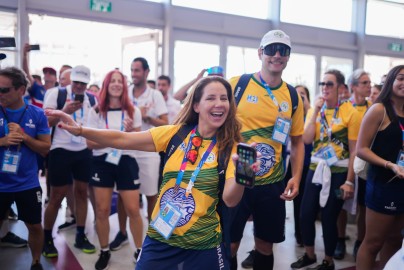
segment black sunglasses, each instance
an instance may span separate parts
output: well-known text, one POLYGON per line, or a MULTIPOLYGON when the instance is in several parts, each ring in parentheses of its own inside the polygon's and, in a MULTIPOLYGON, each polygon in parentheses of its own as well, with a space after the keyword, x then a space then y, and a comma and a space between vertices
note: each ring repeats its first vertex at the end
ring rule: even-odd
POLYGON ((320 86, 333 87, 334 85, 334 83, 330 81, 328 82, 319 82, 318 85, 320 86))
POLYGON ((84 86, 88 84, 86 83, 77 81, 73 81, 73 83, 83 85, 84 86))
POLYGON ((274 56, 278 50, 282 57, 290 55, 291 49, 290 47, 284 44, 280 43, 274 43, 268 45, 263 48, 264 53, 269 56, 274 56))
POLYGON ((1 94, 5 94, 9 92, 10 92, 10 90, 14 87, 2 87, 1 86, 0 91, 1 94))

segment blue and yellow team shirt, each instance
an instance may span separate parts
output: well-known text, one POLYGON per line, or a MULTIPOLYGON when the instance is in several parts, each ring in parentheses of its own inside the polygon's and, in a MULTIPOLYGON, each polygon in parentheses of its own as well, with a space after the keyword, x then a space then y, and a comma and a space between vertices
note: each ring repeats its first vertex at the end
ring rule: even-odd
MULTIPOLYGON (((243 95, 240 100, 237 110, 237 116, 242 125, 241 133, 243 138, 246 143, 257 142, 256 149, 262 154, 260 168, 256 175, 256 181, 255 185, 263 185, 282 181, 284 177, 284 168, 282 156, 282 144, 271 139, 273 130, 278 114, 279 109, 274 103, 264 86, 253 76, 247 86, 243 95)), ((278 87, 271 89, 279 104, 282 111, 282 115, 290 119, 292 114, 292 104, 290 94, 286 83, 282 82, 278 87)), ((292 123, 290 136, 299 136, 303 134, 304 126, 304 117, 303 104, 298 94, 298 106, 292 118, 292 123)), ((230 81, 233 91, 240 77, 233 77, 230 81)))
MULTIPOLYGON (((348 140, 357 140, 361 119, 358 112, 349 101, 345 101, 340 105, 332 126, 331 144, 339 160, 348 159, 349 157, 349 147, 348 140)), ((321 117, 319 112, 316 119, 316 128, 312 155, 315 155, 323 147, 328 146, 329 140, 326 128, 324 128, 324 136, 323 143, 320 139, 321 117)), ((328 124, 330 124, 334 115, 335 109, 325 109, 324 113, 328 124)), ((331 172, 335 173, 348 172, 348 167, 341 167, 331 166, 331 172)), ((311 119, 314 109, 310 108, 307 114, 307 119, 311 119)), ((310 169, 315 170, 316 166, 315 162, 310 164, 310 169)), ((308 125, 309 121, 305 124, 308 125)))
MULTIPOLYGON (((216 211, 216 207, 218 202, 218 191, 219 176, 217 171, 218 161, 218 146, 216 144, 207 159, 199 173, 192 189, 192 193, 184 200, 183 195, 188 184, 192 173, 198 165, 204 153, 211 143, 212 139, 203 139, 202 145, 199 149, 198 158, 193 166, 189 161, 180 186, 180 190, 173 199, 173 191, 178 173, 190 138, 190 133, 184 141, 171 156, 165 165, 163 173, 163 179, 156 205, 152 214, 152 221, 156 218, 160 210, 168 200, 179 208, 182 213, 182 216, 176 228, 170 238, 166 240, 155 230, 150 225, 147 233, 149 237, 176 247, 201 250, 217 247, 221 240, 220 218, 216 211)), ((179 129, 180 125, 168 125, 152 128, 150 130, 157 152, 165 151, 170 140, 179 129)), ((230 157, 226 173, 226 180, 234 177, 235 167, 230 157)), ((232 152, 236 152, 236 145, 232 148, 232 152)))
POLYGON ((350 98, 349 100, 354 107, 358 112, 358 115, 360 119, 360 124, 363 119, 364 115, 368 109, 372 104, 372 102, 367 100, 366 99, 366 103, 362 105, 358 105, 354 103, 350 98))

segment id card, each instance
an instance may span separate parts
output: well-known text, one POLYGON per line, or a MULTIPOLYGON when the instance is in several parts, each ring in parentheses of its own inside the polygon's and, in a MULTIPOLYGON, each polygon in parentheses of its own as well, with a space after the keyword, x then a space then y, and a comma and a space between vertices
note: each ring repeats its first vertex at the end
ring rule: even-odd
POLYGON ((18 170, 21 157, 21 153, 19 152, 12 151, 6 150, 4 153, 3 159, 2 172, 7 173, 16 174, 18 170))
POLYGON ((401 151, 399 152, 396 164, 401 167, 404 167, 404 152, 403 150, 399 150, 401 151))
POLYGON ((278 117, 275 124, 272 135, 272 140, 282 143, 284 145, 286 145, 289 135, 291 127, 291 120, 283 118, 278 116, 278 117))
POLYGON ((120 161, 120 159, 122 155, 122 150, 120 149, 114 149, 109 153, 108 154, 105 160, 105 161, 115 165, 118 165, 120 161))
POLYGON ((330 167, 339 161, 336 155, 335 150, 331 147, 333 146, 325 146, 323 150, 323 157, 326 161, 328 166, 330 167))
POLYGON ((174 205, 169 202, 167 202, 165 206, 161 208, 159 214, 151 224, 152 227, 158 232, 167 240, 171 235, 173 231, 176 227, 181 217, 181 213, 174 205))
POLYGON ((82 137, 80 136, 76 136, 72 135, 71 140, 71 142, 79 144, 82 142, 82 137))

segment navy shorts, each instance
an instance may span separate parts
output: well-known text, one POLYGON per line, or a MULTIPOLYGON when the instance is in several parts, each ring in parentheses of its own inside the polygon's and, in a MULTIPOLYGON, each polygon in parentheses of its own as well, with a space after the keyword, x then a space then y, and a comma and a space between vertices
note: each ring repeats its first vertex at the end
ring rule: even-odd
POLYGON ((404 198, 403 194, 404 186, 404 182, 400 179, 396 179, 389 183, 384 182, 375 180, 370 180, 366 181, 366 207, 370 208, 376 212, 389 215, 396 215, 404 213, 404 198))
POLYGON ((358 186, 357 201, 358 205, 363 206, 365 206, 365 202, 366 188, 366 180, 362 178, 358 177, 358 186))
POLYGON ((13 202, 17 202, 16 203, 18 214, 18 218, 24 222, 28 224, 40 224, 42 220, 42 191, 41 187, 36 187, 28 190, 16 192, 0 192, 0 217, 3 221, 8 210, 13 202))
POLYGON ((139 177, 139 169, 138 165, 136 161, 133 157, 126 155, 122 155, 119 164, 115 165, 105 161, 107 154, 102 155, 93 157, 92 176, 90 183, 91 186, 113 188, 116 182, 117 190, 135 190, 139 189, 140 184, 139 177))
POLYGON ((48 166, 48 177, 51 186, 62 186, 69 185, 73 184, 73 179, 79 181, 88 183, 91 177, 92 155, 91 150, 87 149, 80 151, 69 151, 62 148, 57 148, 50 151, 49 155, 48 166))
POLYGON ((241 241, 246 223, 250 215, 252 214, 254 224, 254 236, 264 241, 271 243, 279 243, 285 241, 285 220, 286 216, 285 201, 280 198, 280 195, 284 192, 285 186, 284 180, 276 183, 256 186, 252 189, 245 189, 243 196, 238 206, 233 220, 238 222, 232 222, 231 235, 231 242, 235 243, 241 241))
POLYGON ((148 236, 146 236, 139 259, 136 265, 136 270, 186 270, 190 269, 197 270, 229 270, 229 266, 225 258, 225 250, 222 244, 217 247, 205 250, 185 249, 171 246, 165 243, 153 239, 148 236))

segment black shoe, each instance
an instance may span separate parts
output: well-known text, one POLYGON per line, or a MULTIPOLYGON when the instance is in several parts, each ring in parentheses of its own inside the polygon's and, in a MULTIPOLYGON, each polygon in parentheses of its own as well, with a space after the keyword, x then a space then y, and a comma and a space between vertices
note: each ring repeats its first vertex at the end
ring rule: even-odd
POLYGON ((37 261, 35 264, 31 265, 31 268, 29 269, 34 270, 43 270, 43 268, 40 262, 37 261))
POLYGON ((139 256, 141 252, 141 249, 137 249, 134 254, 133 261, 135 264, 137 263, 139 256))
POLYGON ((89 242, 85 235, 79 236, 81 235, 76 235, 76 241, 74 245, 76 248, 80 249, 85 253, 89 254, 97 252, 96 251, 95 246, 89 242))
POLYGON ((339 238, 337 244, 334 254, 334 259, 339 260, 345 259, 344 258, 346 253, 346 249, 345 240, 344 238, 339 238))
POLYGON ((11 232, 8 232, 4 237, 0 239, 0 246, 3 247, 16 247, 14 248, 26 247, 28 244, 28 242, 11 232))
POLYGON ((123 246, 129 243, 128 238, 128 236, 121 233, 121 231, 119 231, 116 236, 114 240, 110 243, 109 247, 111 251, 119 250, 123 246))
POLYGON ((95 265, 95 269, 98 270, 103 270, 108 269, 109 265, 109 261, 111 256, 111 254, 109 250, 107 251, 101 251, 101 252, 97 261, 95 265))
POLYGON ((245 260, 243 262, 242 260, 241 266, 244 268, 248 268, 246 269, 253 268, 254 259, 255 251, 254 249, 247 253, 249 253, 249 254, 245 260))
POLYGON ((18 220, 18 216, 10 206, 9 210, 8 219, 11 220, 16 221, 18 220))
POLYGON ((354 246, 353 251, 353 255, 356 262, 356 260, 357 254, 360 246, 362 242, 358 240, 356 240, 354 246))
POLYGON ((307 257, 309 256, 305 253, 303 256, 298 259, 299 260, 291 264, 291 268, 295 269, 299 269, 303 268, 307 266, 309 266, 317 262, 317 261, 316 257, 312 259, 313 258, 307 257))
POLYGON ((63 231, 76 227, 76 222, 75 218, 71 218, 73 219, 69 222, 67 220, 65 223, 60 225, 59 227, 58 225, 58 232, 63 231))
POLYGON ((53 240, 45 242, 43 248, 42 255, 47 258, 54 258, 58 256, 58 252, 55 246, 54 245, 53 240))
POLYGON ((324 260, 323 260, 322 264, 317 266, 313 268, 307 268, 307 270, 335 270, 335 265, 332 263, 331 265, 328 261, 324 260))

